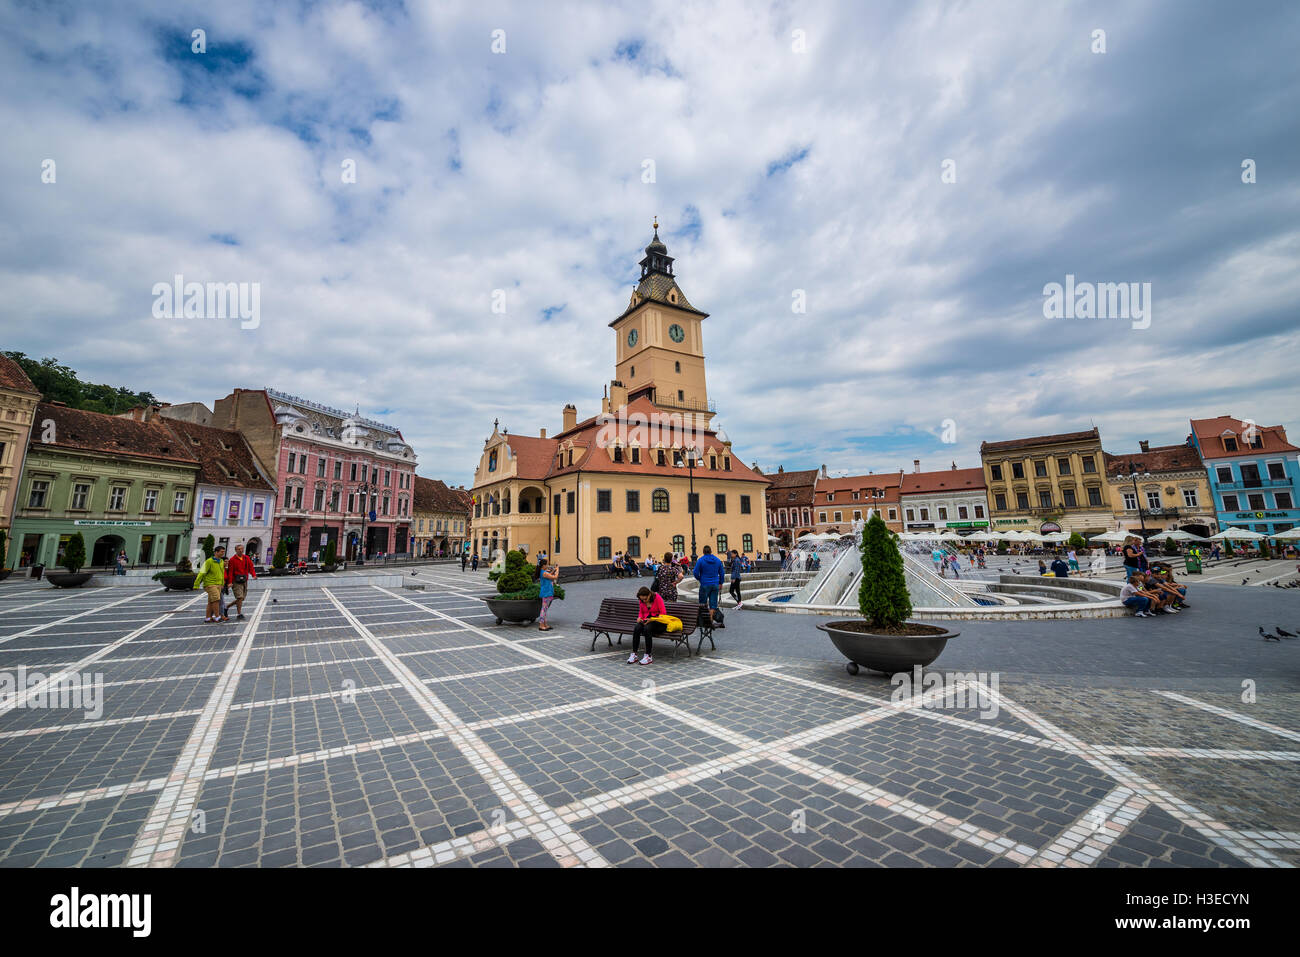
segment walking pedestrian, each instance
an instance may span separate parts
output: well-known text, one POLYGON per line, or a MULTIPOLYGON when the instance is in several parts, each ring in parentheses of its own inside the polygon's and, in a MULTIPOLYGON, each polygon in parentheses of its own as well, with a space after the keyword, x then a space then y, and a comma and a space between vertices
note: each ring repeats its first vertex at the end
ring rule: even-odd
POLYGON ((741 581, 743 570, 743 562, 737 550, 733 549, 730 553, 730 565, 731 579, 729 591, 730 596, 736 601, 736 609, 740 610, 743 606, 741 587, 741 581))
POLYGON ((722 562, 713 554, 710 546, 705 544, 693 570, 693 576, 700 582, 698 604, 710 608, 710 620, 717 614, 720 585, 726 575, 722 562))
POLYGON ((204 622, 209 623, 229 620, 221 611, 221 593, 225 583, 224 555, 225 551, 224 546, 217 545, 213 552, 213 556, 205 560, 196 576, 193 587, 197 591, 201 586, 207 594, 207 601, 204 622))
POLYGON ((472 557, 471 562, 471 569, 476 572, 479 566, 479 556, 477 552, 475 552, 472 557))
POLYGON ((460 562, 463 574, 467 568, 468 562, 468 555, 466 552, 462 552, 460 557, 462 562, 460 562))
POLYGON ((677 586, 684 576, 684 571, 682 567, 673 561, 673 556, 671 552, 665 552, 663 563, 656 572, 653 590, 666 601, 678 601, 677 586))
POLYGON ((547 620, 549 608, 555 597, 554 585, 558 577, 558 567, 547 563, 540 570, 539 596, 542 602, 539 630, 546 631, 553 630, 547 620))
POLYGON ((236 544, 235 549, 235 554, 227 564, 225 575, 225 583, 230 589, 233 596, 233 601, 237 614, 237 620, 244 620, 242 606, 246 598, 249 578, 256 578, 255 566, 251 559, 244 552, 244 544, 236 544))
POLYGON ((116 575, 125 576, 128 563, 128 559, 125 550, 119 550, 115 563, 114 574, 116 575))

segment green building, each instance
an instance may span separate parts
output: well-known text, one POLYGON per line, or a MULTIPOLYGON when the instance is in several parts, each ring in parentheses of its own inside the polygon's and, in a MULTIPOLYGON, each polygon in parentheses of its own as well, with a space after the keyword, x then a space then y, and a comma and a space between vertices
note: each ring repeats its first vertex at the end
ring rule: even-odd
POLYGON ((144 422, 69 408, 59 403, 41 403, 37 408, 13 517, 8 564, 16 569, 38 563, 57 567, 70 537, 80 531, 85 541, 88 567, 110 567, 123 549, 130 564, 172 564, 189 553, 196 479, 200 464, 160 419, 144 422))

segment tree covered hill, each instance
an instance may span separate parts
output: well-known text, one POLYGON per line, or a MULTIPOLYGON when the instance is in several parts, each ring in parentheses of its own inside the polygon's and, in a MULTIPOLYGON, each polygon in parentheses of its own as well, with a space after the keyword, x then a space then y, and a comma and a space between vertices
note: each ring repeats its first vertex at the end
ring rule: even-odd
POLYGON ((135 406, 157 404, 157 399, 149 392, 133 392, 129 389, 102 384, 94 384, 82 381, 74 370, 59 363, 57 359, 49 357, 37 360, 17 351, 6 351, 5 354, 20 366, 47 402, 63 401, 71 408, 111 414, 121 413, 135 406))

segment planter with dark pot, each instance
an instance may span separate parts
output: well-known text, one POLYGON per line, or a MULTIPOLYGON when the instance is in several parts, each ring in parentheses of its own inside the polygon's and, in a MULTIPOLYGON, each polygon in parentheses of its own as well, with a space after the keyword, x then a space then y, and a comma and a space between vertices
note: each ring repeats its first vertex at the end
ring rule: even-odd
POLYGON ((192 589, 196 575, 191 573, 180 573, 161 577, 157 580, 168 590, 187 590, 192 589))
POLYGON ((80 587, 90 580, 93 576, 93 572, 78 572, 74 573, 62 572, 46 572, 44 576, 52 585, 63 588, 80 587))
POLYGON ((872 633, 865 621, 860 619, 818 624, 817 628, 827 633, 835 646, 850 662, 845 667, 850 674, 857 674, 861 667, 891 674, 909 671, 916 666, 926 666, 935 661, 944 649, 948 640, 959 635, 942 626, 908 620, 900 625, 898 634, 872 633))
POLYGON ((12 573, 13 569, 0 569, 0 581, 7 579, 12 573))
POLYGON ((498 625, 504 622, 519 623, 530 623, 534 621, 540 616, 542 604, 542 598, 524 599, 508 599, 491 596, 487 596, 482 599, 495 617, 498 625))

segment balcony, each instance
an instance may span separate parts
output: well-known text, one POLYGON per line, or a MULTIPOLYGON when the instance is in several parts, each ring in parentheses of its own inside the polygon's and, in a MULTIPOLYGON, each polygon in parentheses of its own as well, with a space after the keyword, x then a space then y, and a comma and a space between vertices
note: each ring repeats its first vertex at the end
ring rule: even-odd
POLYGON ((1217 483, 1217 489, 1229 491, 1252 489, 1279 488, 1292 487, 1292 480, 1285 479, 1257 479, 1226 483, 1217 483))
POLYGON ((678 399, 674 393, 667 390, 653 389, 651 396, 652 402, 657 406, 663 408, 679 409, 697 412, 716 412, 716 402, 708 399, 707 403, 692 399, 678 399))

